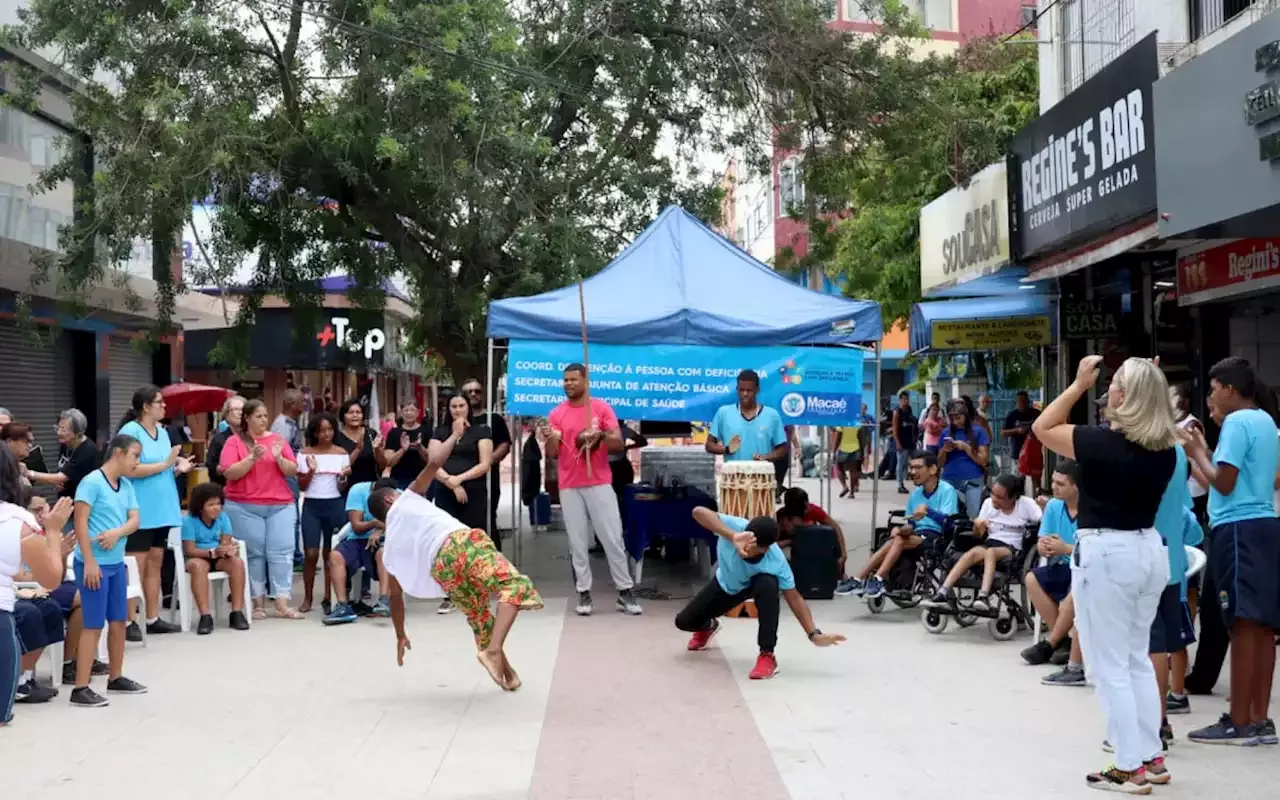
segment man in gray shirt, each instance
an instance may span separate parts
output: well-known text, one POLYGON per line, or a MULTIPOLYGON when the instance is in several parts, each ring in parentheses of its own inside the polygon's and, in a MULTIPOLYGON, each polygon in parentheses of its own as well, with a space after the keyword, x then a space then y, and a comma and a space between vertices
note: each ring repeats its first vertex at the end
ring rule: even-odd
MULTIPOLYGON (((304 397, 301 391, 295 388, 285 390, 283 398, 283 412, 276 417, 269 429, 288 443, 297 459, 303 447, 302 433, 299 422, 305 407, 304 397)), ((295 524, 295 552, 294 557, 295 565, 303 562, 300 531, 300 514, 295 524)), ((296 476, 286 478, 292 491, 295 505, 298 501, 300 493, 299 485, 296 476)))

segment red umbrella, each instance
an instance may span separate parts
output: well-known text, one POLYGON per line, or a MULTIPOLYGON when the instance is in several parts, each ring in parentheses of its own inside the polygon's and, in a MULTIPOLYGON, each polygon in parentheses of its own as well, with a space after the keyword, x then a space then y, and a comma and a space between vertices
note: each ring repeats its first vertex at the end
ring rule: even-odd
POLYGON ((192 383, 179 383, 164 387, 160 392, 165 400, 168 411, 175 414, 179 412, 187 414, 204 413, 220 411, 226 400, 235 394, 232 390, 226 388, 192 383))

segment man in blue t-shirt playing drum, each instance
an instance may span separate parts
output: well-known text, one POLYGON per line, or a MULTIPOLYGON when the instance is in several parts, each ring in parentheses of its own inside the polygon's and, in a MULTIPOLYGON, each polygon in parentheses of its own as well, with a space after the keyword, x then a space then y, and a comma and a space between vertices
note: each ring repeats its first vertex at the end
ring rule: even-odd
POLYGON ((779 591, 812 642, 822 648, 845 641, 846 637, 839 634, 825 634, 816 628, 807 605, 795 587, 794 576, 785 556, 777 544, 779 529, 776 519, 762 516, 750 520, 718 513, 706 508, 696 508, 692 516, 700 525, 718 536, 716 576, 677 614, 675 624, 680 630, 692 633, 687 649, 694 651, 705 649, 719 629, 718 617, 749 600, 755 603, 759 623, 758 644, 761 651, 749 676, 752 680, 768 679, 777 674, 778 668, 774 653, 780 614, 779 591))

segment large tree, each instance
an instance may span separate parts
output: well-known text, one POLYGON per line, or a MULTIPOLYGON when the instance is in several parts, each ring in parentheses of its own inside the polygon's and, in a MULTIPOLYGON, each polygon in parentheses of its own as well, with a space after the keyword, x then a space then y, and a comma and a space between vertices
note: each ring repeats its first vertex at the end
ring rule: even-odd
POLYGON ((335 270, 350 273, 362 288, 356 302, 376 310, 388 275, 406 278, 415 299, 414 342, 435 349, 456 378, 474 372, 483 359, 485 310, 492 299, 553 289, 601 266, 666 204, 679 203, 707 219, 715 214, 714 182, 694 167, 707 149, 745 151, 753 164, 763 164, 777 124, 787 137, 840 119, 848 142, 874 120, 897 112, 907 92, 892 79, 899 56, 884 47, 885 33, 854 38, 825 27, 831 4, 812 0, 530 0, 515 4, 483 0, 32 0, 12 38, 50 54, 84 86, 75 108, 86 138, 42 183, 81 179, 81 214, 64 235, 57 275, 67 293, 98 280, 141 237, 169 243, 188 219, 192 202, 210 196, 219 210, 211 241, 198 243, 211 256, 199 282, 225 281, 246 256, 254 263, 250 294, 238 321, 245 330, 262 295, 278 293, 303 310, 317 303, 314 279, 335 270), (91 180, 83 173, 89 141, 97 168, 91 180))
POLYGON ((989 38, 971 41, 952 56, 924 59, 915 67, 914 102, 903 104, 869 130, 871 136, 858 151, 822 150, 805 162, 809 196, 816 198, 814 208, 794 210, 809 222, 809 248, 802 258, 791 259, 790 264, 823 266, 830 274, 844 279, 848 294, 880 301, 886 324, 905 318, 921 296, 919 224, 920 208, 1004 156, 1014 135, 1038 114, 1037 56, 1034 40, 989 38))

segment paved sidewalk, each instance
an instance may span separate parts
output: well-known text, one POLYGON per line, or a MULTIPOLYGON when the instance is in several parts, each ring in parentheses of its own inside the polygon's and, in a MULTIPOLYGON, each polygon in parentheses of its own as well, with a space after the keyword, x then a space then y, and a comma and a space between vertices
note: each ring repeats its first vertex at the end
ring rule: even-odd
MULTIPOLYGON (((317 611, 301 622, 267 620, 245 634, 220 628, 211 636, 169 635, 127 650, 128 674, 152 687, 145 697, 114 697, 108 709, 68 708, 65 691, 48 706, 20 706, 13 726, 0 730, 3 798, 147 798, 281 800, 426 798, 430 800, 786 800, 1089 797, 1082 774, 1105 764, 1102 718, 1091 690, 1042 687, 1039 668, 1023 667, 1016 653, 1030 638, 994 643, 983 626, 930 636, 912 611, 870 614, 864 603, 845 598, 811 604, 820 628, 850 636, 842 648, 815 649, 784 609, 778 653, 782 674, 768 682, 746 680, 756 652, 753 620, 726 620, 710 651, 690 654, 670 620, 700 580, 689 571, 647 564, 645 582, 673 599, 647 602, 641 619, 616 614, 606 564, 594 561, 597 614, 585 620, 572 615, 565 534, 554 532, 527 539, 525 566, 548 602, 545 611, 520 615, 508 651, 525 684, 514 696, 501 693, 476 663, 469 631, 460 615, 438 616, 433 603, 413 603, 408 626, 414 647, 403 670, 396 667, 390 623, 364 620, 342 628, 322 628, 317 611)), ((1155 791, 1167 797, 1259 798, 1272 795, 1280 781, 1280 748, 1213 748, 1180 742, 1169 757, 1175 783, 1155 791)), ((849 536, 851 570, 864 560, 871 520, 869 492, 853 501, 836 500, 834 512, 849 536)), ((1215 718, 1224 704, 1221 696, 1193 699, 1194 715, 1173 718, 1178 735, 1215 718)), ((878 515, 896 503, 887 483, 878 515)))

